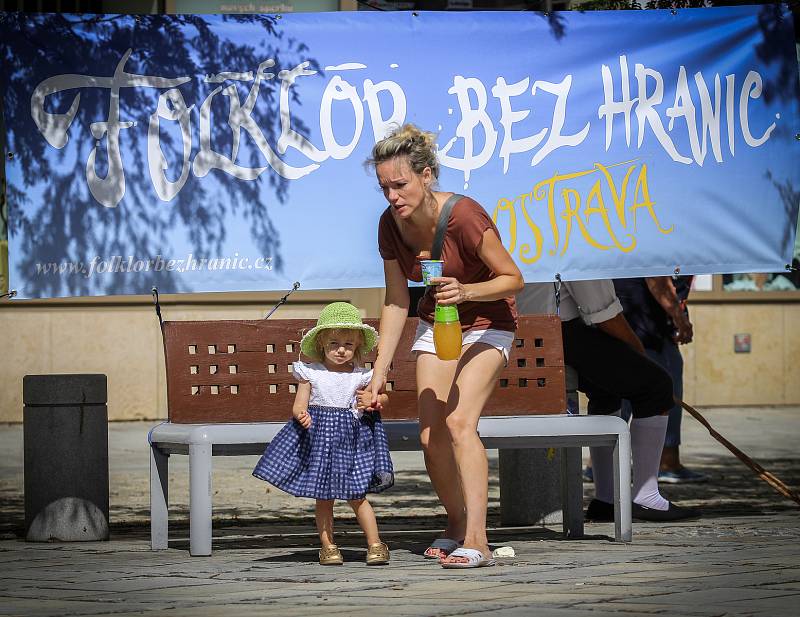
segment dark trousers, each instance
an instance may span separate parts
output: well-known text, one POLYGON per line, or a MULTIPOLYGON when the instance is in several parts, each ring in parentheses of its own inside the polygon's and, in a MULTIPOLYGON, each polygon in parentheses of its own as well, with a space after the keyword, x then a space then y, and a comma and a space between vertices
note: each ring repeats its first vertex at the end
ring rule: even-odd
POLYGON ((562 322, 562 329, 565 363, 575 369, 579 376, 578 389, 586 394, 588 401, 588 413, 602 415, 615 412, 621 408, 622 398, 630 401, 633 417, 640 418, 655 416, 667 411, 674 405, 672 380, 664 369, 623 342, 597 328, 585 325, 581 318, 562 322))

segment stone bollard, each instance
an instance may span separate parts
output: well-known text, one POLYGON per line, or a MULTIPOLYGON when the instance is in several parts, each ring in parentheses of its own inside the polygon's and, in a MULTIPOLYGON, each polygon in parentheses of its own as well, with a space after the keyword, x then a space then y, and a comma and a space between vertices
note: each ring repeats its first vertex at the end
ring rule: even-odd
POLYGON ((26 540, 31 541, 96 541, 109 539, 109 497, 107 379, 103 374, 66 374, 62 375, 26 375, 23 380, 24 488, 26 540))
MULTIPOLYGON (((549 449, 504 449, 499 451, 500 507, 501 526, 511 526, 546 525, 564 523, 567 530, 567 523, 562 516, 562 499, 572 499, 580 512, 582 495, 562 495, 561 477, 562 469, 562 457, 566 456, 566 472, 573 479, 581 474, 581 448, 554 448, 549 449)), ((577 389, 577 375, 571 367, 566 367, 567 400, 569 412, 578 414, 577 389)), ((577 537, 582 535, 582 530, 573 529, 578 526, 574 521, 569 524, 568 536, 577 537)))

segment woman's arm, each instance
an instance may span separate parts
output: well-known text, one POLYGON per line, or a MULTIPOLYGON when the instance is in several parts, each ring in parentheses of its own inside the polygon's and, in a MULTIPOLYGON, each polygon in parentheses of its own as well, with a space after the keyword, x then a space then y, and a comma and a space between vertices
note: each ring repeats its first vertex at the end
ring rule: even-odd
POLYGON ((382 391, 385 384, 387 374, 405 324, 409 308, 409 296, 406 278, 396 260, 384 260, 384 268, 386 293, 380 319, 378 351, 377 356, 373 369, 373 377, 366 389, 371 392, 371 407, 378 404, 378 396, 382 391))
POLYGON ((484 233, 478 248, 478 255, 485 264, 496 276, 491 280, 479 283, 463 284, 451 277, 438 277, 430 280, 439 285, 435 298, 442 305, 455 304, 466 301, 493 301, 511 296, 522 290, 524 286, 524 280, 519 269, 495 232, 491 229, 487 229, 484 233))

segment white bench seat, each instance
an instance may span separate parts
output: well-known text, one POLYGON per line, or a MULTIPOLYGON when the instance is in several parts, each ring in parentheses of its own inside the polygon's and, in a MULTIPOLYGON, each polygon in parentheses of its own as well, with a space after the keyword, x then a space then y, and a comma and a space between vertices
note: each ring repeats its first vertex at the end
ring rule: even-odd
MULTIPOLYGON (((499 416, 482 417, 477 428, 484 444, 488 449, 562 448, 562 501, 564 534, 570 538, 583 537, 582 485, 579 474, 569 467, 580 466, 580 448, 587 446, 609 446, 614 448, 614 476, 615 540, 631 541, 630 450, 630 437, 627 423, 615 416, 583 416, 563 415, 499 416)), ((189 455, 190 485, 190 553, 194 556, 209 556, 212 550, 212 457, 216 455, 259 455, 285 423, 280 422, 189 424, 166 422, 152 428, 148 438, 151 456, 151 545, 153 550, 168 549, 168 463, 170 454, 189 455)), ((417 421, 392 420, 384 422, 391 450, 401 451, 421 450, 417 421)))

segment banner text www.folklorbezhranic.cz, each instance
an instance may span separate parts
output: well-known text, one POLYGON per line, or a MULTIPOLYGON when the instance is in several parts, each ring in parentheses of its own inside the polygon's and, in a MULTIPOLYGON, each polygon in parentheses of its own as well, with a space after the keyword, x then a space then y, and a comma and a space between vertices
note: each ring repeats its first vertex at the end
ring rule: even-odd
POLYGON ((243 271, 250 270, 271 271, 273 267, 273 257, 258 257, 254 259, 240 256, 238 252, 231 257, 197 257, 190 253, 183 259, 167 259, 159 255, 152 258, 138 258, 131 255, 125 257, 118 255, 105 258, 96 255, 89 261, 72 261, 37 263, 34 268, 37 276, 80 276, 87 278, 96 275, 115 273, 164 272, 183 273, 197 271, 243 271))

